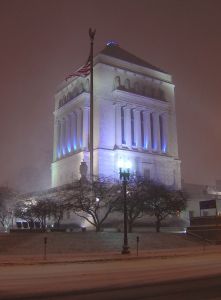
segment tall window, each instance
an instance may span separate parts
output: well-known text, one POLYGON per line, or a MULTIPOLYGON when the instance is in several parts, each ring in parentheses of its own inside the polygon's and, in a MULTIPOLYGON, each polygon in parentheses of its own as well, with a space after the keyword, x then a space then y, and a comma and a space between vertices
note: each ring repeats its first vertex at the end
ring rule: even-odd
POLYGON ((134 111, 132 108, 130 112, 131 114, 131 136, 132 146, 136 146, 135 138, 134 131, 134 111))
POLYGON ((154 130, 154 122, 153 113, 151 113, 150 116, 150 123, 151 137, 151 145, 153 150, 157 150, 155 149, 155 145, 154 130))
POLYGON ((125 137, 125 131, 124 116, 124 109, 125 108, 121 107, 121 132, 122 140, 122 144, 126 144, 125 137))
POLYGON ((141 126, 141 144, 143 148, 145 147, 144 134, 144 120, 143 113, 141 110, 140 114, 141 126))

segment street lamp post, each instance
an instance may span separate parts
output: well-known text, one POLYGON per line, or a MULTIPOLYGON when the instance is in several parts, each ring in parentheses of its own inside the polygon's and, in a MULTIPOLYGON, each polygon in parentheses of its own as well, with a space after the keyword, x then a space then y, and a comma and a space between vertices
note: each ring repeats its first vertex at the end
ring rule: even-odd
POLYGON ((130 252, 128 244, 128 237, 127 235, 128 231, 127 227, 128 223, 127 206, 127 193, 126 189, 128 180, 129 180, 130 174, 130 170, 129 168, 123 169, 125 168, 120 167, 120 178, 122 181, 123 186, 123 190, 124 212, 124 242, 121 254, 129 254, 130 252))

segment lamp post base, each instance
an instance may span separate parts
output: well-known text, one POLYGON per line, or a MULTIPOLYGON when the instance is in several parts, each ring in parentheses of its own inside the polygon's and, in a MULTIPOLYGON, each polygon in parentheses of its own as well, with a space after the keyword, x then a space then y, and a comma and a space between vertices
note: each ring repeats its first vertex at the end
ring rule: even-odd
POLYGON ((130 251, 128 246, 124 245, 123 246, 121 253, 122 254, 130 254, 130 251))

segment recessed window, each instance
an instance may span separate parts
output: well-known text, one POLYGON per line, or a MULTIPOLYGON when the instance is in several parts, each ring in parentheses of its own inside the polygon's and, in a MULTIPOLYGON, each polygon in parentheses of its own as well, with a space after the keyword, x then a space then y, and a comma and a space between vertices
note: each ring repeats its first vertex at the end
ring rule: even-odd
POLYGON ((145 147, 144 132, 144 120, 143 113, 141 110, 140 114, 141 126, 141 144, 143 148, 145 147))
POLYGON ((131 114, 131 136, 132 146, 134 146, 135 148, 136 144, 135 140, 134 127, 134 111, 132 108, 130 112, 131 114))
POLYGON ((125 129, 124 118, 125 120, 124 115, 124 109, 125 108, 121 107, 121 130, 122 140, 122 144, 126 144, 125 137, 125 129))

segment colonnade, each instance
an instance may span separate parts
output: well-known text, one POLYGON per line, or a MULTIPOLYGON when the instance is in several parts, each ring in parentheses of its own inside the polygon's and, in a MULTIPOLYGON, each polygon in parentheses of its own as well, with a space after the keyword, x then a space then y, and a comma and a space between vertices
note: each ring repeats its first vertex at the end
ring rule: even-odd
POLYGON ((89 110, 88 106, 83 108, 79 108, 62 117, 61 117, 56 120, 55 135, 55 141, 56 155, 55 159, 59 159, 67 155, 67 154, 82 150, 83 149, 88 149, 89 143, 89 110))
MULTIPOLYGON (((166 112, 153 111, 145 109, 135 108, 128 106, 124 106, 120 104, 115 104, 115 144, 119 147, 126 147, 130 149, 146 150, 154 152, 167 153, 168 147, 168 113, 166 112)), ((59 159, 69 154, 82 150, 87 150, 89 147, 89 107, 82 107, 84 108, 79 108, 56 120, 55 133, 55 159, 59 159)))
POLYGON ((166 112, 152 111, 150 110, 134 108, 129 106, 124 106, 120 104, 116 104, 115 109, 115 129, 116 146, 124 146, 128 148, 141 149, 158 152, 166 153, 168 149, 168 113, 166 112))

